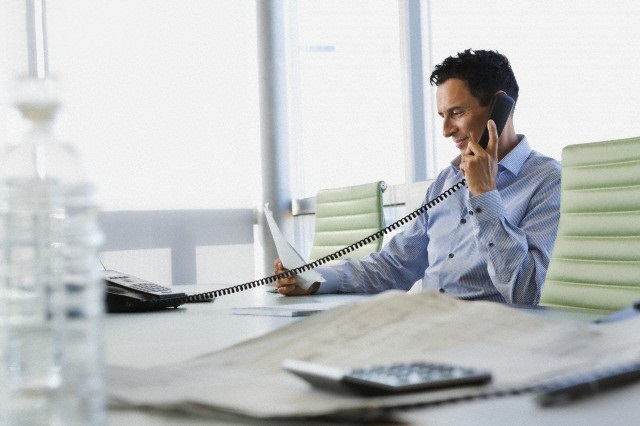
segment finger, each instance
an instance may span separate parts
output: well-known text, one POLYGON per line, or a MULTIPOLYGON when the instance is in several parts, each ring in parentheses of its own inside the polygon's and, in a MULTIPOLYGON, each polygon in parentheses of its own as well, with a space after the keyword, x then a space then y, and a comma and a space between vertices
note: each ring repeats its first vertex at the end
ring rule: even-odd
POLYGON ((481 147, 478 145, 476 135, 472 132, 470 132, 469 137, 469 141, 467 145, 467 147, 465 151, 465 154, 470 155, 475 155, 481 147))
POLYGON ((281 260, 280 259, 276 259, 274 262, 274 271, 282 270, 283 268, 283 264, 281 260))
POLYGON ((497 158, 498 152, 498 141, 497 126, 493 120, 489 120, 487 124, 487 128, 489 133, 489 140, 486 151, 490 153, 494 158, 497 158))
POLYGON ((463 176, 467 176, 465 174, 467 169, 466 162, 465 158, 464 157, 468 154, 464 154, 466 155, 461 156, 461 160, 459 165, 459 169, 463 176))
POLYGON ((280 294, 287 295, 291 294, 295 291, 296 287, 295 285, 282 285, 277 288, 277 290, 280 294))
MULTIPOLYGON (((284 267, 284 266, 280 260, 279 259, 274 262, 274 275, 278 275, 283 274, 288 271, 288 269, 284 267)), ((278 278, 281 279, 283 278, 278 278)))

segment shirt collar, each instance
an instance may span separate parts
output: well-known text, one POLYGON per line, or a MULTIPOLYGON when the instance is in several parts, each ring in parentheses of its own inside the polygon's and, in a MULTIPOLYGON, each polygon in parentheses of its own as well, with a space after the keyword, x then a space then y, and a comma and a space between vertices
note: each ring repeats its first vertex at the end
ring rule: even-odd
MULTIPOLYGON (((519 142, 498 164, 498 168, 509 170, 512 174, 517 175, 526 160, 529 156, 532 150, 529 145, 526 136, 518 134, 519 142)), ((461 157, 459 154, 451 163, 454 168, 459 169, 461 157)))

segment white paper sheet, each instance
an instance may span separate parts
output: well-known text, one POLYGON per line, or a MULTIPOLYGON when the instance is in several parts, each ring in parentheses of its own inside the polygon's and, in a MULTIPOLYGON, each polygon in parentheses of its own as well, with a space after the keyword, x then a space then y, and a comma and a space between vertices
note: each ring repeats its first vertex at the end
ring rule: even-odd
MULTIPOLYGON (((280 259, 286 268, 291 269, 303 266, 307 263, 288 242, 277 225, 267 203, 264 209, 266 219, 268 224, 280 259)), ((297 275, 298 281, 298 285, 306 290, 315 282, 325 282, 323 276, 314 270, 308 270, 297 275)))
POLYGON ((258 306, 240 307, 232 308, 232 313, 239 315, 279 316, 286 317, 291 317, 308 316, 318 312, 325 311, 344 304, 344 302, 336 302, 334 303, 309 303, 291 304, 276 306, 258 306))

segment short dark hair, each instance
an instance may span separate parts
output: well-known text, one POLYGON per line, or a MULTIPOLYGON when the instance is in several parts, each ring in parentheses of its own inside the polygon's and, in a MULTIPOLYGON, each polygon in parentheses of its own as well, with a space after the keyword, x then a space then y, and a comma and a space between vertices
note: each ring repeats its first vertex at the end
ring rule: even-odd
POLYGON ((519 89, 516 79, 508 59, 497 51, 468 49, 455 55, 447 58, 440 64, 436 66, 429 79, 432 85, 439 86, 453 77, 467 82, 471 94, 479 100, 481 105, 485 106, 489 104, 497 91, 502 90, 517 101, 519 89))

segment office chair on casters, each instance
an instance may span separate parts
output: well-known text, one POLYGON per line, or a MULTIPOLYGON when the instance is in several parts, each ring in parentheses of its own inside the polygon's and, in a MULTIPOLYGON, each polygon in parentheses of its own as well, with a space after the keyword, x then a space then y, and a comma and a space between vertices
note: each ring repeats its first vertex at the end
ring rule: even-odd
POLYGON ((541 305, 591 311, 595 313, 606 313, 628 307, 640 298, 640 137, 566 146, 562 154, 561 211, 558 232, 541 298, 541 305))
MULTIPOLYGON (((314 236, 309 258, 313 261, 335 252, 378 231, 384 227, 384 219, 382 194, 386 188, 386 183, 381 181, 348 187, 321 190, 317 193, 314 236)), ((378 239, 350 253, 346 257, 360 258, 379 250, 382 246, 382 239, 378 239)), ((339 263, 338 259, 328 263, 339 263)))

